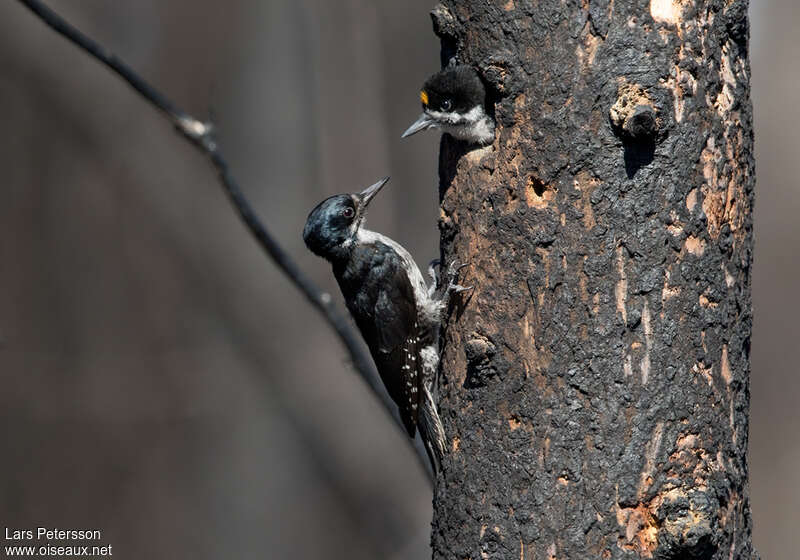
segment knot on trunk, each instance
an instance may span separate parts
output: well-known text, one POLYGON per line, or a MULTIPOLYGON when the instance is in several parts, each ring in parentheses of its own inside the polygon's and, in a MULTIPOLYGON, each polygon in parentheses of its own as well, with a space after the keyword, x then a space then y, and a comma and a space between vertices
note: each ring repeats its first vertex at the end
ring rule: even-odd
POLYGON ((718 531, 718 510, 714 506, 715 501, 706 488, 698 489, 673 488, 659 493, 650 502, 639 503, 635 507, 619 508, 617 515, 618 522, 624 527, 625 535, 620 537, 619 545, 623 550, 636 551, 640 557, 662 560, 711 560, 718 549, 716 535, 718 531))
POLYGON ((656 141, 661 132, 661 122, 656 105, 641 85, 628 82, 622 77, 618 90, 618 96, 616 101, 609 110, 609 117, 615 134, 622 139, 624 148, 624 156, 627 178, 632 178, 640 168, 650 164, 654 157, 656 141))
POLYGON ((656 137, 660 126, 655 105, 642 86, 624 81, 619 87, 617 100, 608 112, 615 133, 627 139, 645 141, 656 137))
POLYGON ((664 560, 707 560, 713 557, 717 549, 717 544, 715 540, 717 511, 708 492, 704 490, 691 490, 687 492, 675 488, 665 494, 655 516, 661 527, 658 536, 658 545, 656 558, 664 560))

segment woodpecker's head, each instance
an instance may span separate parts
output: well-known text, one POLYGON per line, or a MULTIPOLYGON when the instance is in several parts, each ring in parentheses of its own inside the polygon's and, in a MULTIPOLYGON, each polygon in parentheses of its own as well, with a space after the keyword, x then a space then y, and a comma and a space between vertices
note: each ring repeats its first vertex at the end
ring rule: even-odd
POLYGON ((309 214, 303 233, 303 238, 308 248, 317 255, 330 260, 338 256, 345 255, 356 241, 358 232, 364 221, 368 205, 375 196, 388 181, 390 177, 386 177, 359 193, 335 195, 319 203, 309 214))
POLYGON ((459 139, 478 144, 487 144, 492 142, 494 137, 494 121, 485 111, 486 90, 476 71, 470 66, 461 65, 449 67, 431 76, 425 83, 420 93, 423 110, 422 115, 403 133, 402 138, 430 128, 439 128, 459 139))

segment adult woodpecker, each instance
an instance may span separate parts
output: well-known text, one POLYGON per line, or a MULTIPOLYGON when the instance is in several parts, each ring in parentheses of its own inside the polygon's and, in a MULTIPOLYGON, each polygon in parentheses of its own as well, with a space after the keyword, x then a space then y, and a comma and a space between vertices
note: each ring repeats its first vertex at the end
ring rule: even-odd
POLYGON ((359 193, 335 195, 321 202, 309 213, 302 237, 310 250, 330 262, 347 306, 368 346, 387 391, 398 407, 403 422, 410 437, 419 429, 435 473, 439 470, 445 446, 445 437, 432 392, 439 365, 439 334, 442 310, 446 308, 449 295, 466 289, 454 282, 461 267, 451 266, 448 270, 448 284, 439 287, 432 262, 429 272, 434 279, 433 285, 429 287, 411 256, 402 246, 382 234, 365 229, 364 224, 367 207, 387 181, 388 176, 359 193))
POLYGON ((402 134, 403 139, 420 131, 432 128, 438 128, 456 138, 470 143, 484 145, 493 142, 495 125, 493 119, 486 113, 486 90, 476 71, 470 66, 459 65, 448 67, 430 77, 425 83, 420 93, 423 111, 419 118, 402 134))

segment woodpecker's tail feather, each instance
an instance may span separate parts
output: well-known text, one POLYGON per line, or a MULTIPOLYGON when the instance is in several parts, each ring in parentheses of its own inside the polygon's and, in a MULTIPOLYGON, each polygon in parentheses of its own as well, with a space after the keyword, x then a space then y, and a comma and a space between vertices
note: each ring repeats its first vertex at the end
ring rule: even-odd
POLYGON ((443 425, 437 411, 435 403, 431 394, 426 386, 423 391, 422 400, 420 404, 418 426, 422 440, 424 444, 433 468, 434 476, 438 475, 441 469, 441 463, 443 458, 445 446, 445 437, 443 425))

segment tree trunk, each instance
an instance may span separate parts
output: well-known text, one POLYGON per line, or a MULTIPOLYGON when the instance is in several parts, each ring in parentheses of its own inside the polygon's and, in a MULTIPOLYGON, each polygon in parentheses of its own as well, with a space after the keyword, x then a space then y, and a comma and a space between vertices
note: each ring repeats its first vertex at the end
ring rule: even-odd
POLYGON ((752 547, 746 459, 748 421, 754 168, 745 0, 699 1, 557 0, 445 0, 432 14, 445 62, 452 56, 479 69, 489 85, 499 127, 493 147, 471 150, 446 135, 441 141, 440 168, 442 253, 446 260, 472 263, 462 283, 476 287, 468 300, 452 310, 445 333, 440 401, 450 447, 436 491, 432 542, 436 559, 582 559, 592 558, 757 559, 752 547))

